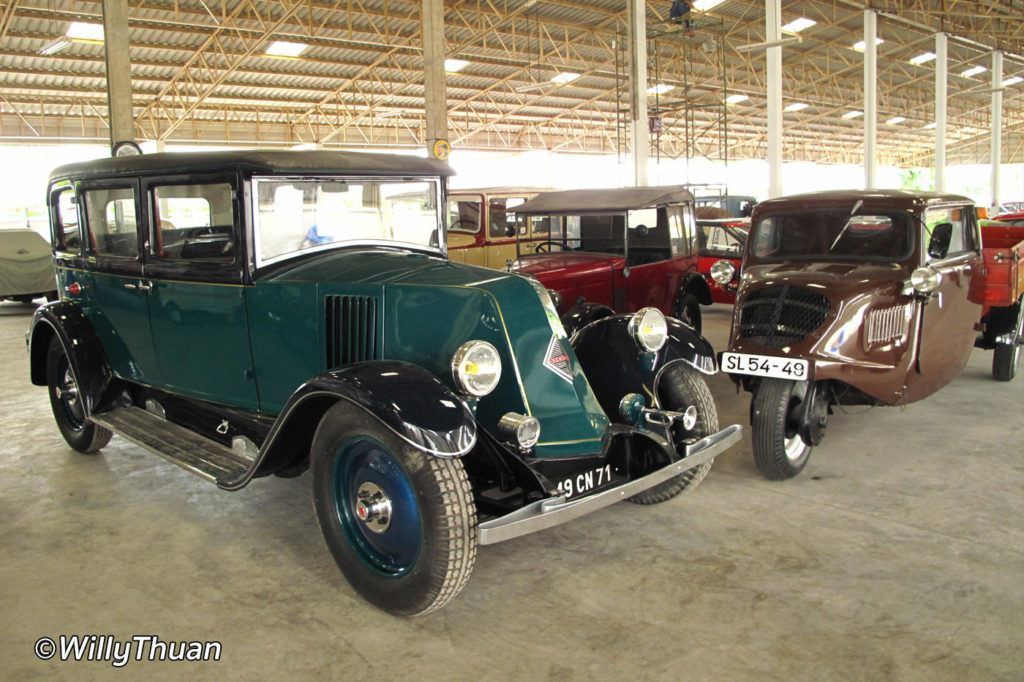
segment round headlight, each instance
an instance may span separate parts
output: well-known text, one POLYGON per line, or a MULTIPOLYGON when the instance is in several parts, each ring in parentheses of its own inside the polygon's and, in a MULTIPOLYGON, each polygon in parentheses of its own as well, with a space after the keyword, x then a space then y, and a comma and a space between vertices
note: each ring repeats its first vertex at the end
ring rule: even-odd
POLYGON ((561 310, 563 301, 561 294, 557 291, 553 289, 546 289, 547 293, 550 299, 556 310, 561 310))
POLYGON ((915 269, 911 275, 911 284, 915 290, 921 293, 931 293, 937 289, 941 281, 941 274, 934 268, 927 266, 922 266, 915 269))
POLYGON ((636 312, 630 322, 628 328, 634 339, 643 351, 650 352, 656 352, 665 344, 668 334, 667 322, 662 312, 655 308, 647 307, 636 312))
POLYGON ((514 440, 521 449, 530 449, 538 442, 540 434, 540 423, 535 417, 509 412, 502 416, 498 425, 498 430, 507 438, 514 440))
POLYGON ((459 389, 474 396, 484 396, 490 393, 496 386, 501 376, 501 363, 499 355, 495 347, 484 341, 477 340, 468 342, 459 347, 452 359, 452 371, 455 382, 459 389))
POLYGON ((732 281, 736 272, 736 267, 730 260, 718 260, 710 268, 710 274, 713 280, 720 285, 723 286, 732 281))

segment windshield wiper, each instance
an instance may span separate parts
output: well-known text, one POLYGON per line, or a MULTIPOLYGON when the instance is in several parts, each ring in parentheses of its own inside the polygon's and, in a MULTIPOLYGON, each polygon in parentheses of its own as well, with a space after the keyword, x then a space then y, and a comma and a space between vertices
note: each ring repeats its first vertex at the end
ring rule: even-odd
POLYGON ((863 199, 858 199, 855 203, 846 222, 830 246, 828 251, 831 251, 842 237, 852 222, 854 216, 863 205, 863 199))

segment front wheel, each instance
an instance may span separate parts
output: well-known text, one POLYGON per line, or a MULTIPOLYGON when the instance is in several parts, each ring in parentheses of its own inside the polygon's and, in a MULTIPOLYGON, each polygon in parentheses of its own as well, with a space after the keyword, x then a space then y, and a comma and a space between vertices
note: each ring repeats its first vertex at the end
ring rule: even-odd
POLYGON ((461 460, 431 456, 406 443, 375 418, 341 402, 326 412, 315 434, 311 456, 314 508, 325 540, 340 569, 356 591, 370 603, 394 615, 415 616, 438 609, 455 597, 467 582, 474 565, 477 546, 477 521, 471 488, 461 460))
POLYGON ((807 382, 797 382, 781 379, 763 378, 753 395, 751 421, 754 459, 758 470, 769 480, 783 480, 795 477, 805 466, 812 449, 803 440, 797 431, 798 427, 792 416, 806 398, 809 386, 807 382))
MULTIPOLYGON (((675 363, 666 369, 658 387, 659 404, 663 409, 684 413, 691 407, 696 408, 696 420, 692 429, 684 431, 678 420, 673 428, 675 446, 680 449, 718 431, 718 420, 716 407, 711 393, 704 378, 693 368, 681 363, 675 363)), ((666 501, 699 485, 710 471, 713 462, 709 461, 629 498, 629 501, 639 504, 654 504, 666 501)))
POLYGON ((83 400, 75 376, 64 348, 55 335, 50 341, 47 353, 47 381, 51 407, 58 428, 66 442, 75 450, 87 454, 92 454, 98 451, 111 440, 112 432, 93 423, 86 415, 83 400))
POLYGON ((674 317, 685 323, 694 329, 698 335, 701 333, 702 325, 700 305, 696 297, 690 293, 680 293, 674 305, 674 317))

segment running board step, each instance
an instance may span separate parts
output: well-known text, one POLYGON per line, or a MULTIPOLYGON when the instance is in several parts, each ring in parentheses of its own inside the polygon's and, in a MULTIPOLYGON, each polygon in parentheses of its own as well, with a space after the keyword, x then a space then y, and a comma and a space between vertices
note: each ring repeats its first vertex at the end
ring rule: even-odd
POLYGON ((138 407, 119 408, 90 416, 93 422, 138 445, 157 454, 191 472, 224 487, 240 478, 252 467, 254 460, 242 453, 204 437, 138 407))

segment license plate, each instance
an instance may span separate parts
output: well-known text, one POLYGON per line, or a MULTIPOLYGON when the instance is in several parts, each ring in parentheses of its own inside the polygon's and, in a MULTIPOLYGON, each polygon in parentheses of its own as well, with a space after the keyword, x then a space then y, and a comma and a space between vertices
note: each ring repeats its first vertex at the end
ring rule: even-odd
POLYGON ((727 373, 735 373, 774 378, 798 380, 807 380, 810 364, 808 360, 769 356, 723 352, 722 357, 721 370, 727 373))
POLYGON ((557 484, 558 491, 570 499, 591 493, 609 486, 612 480, 611 464, 592 469, 564 479, 557 484))

